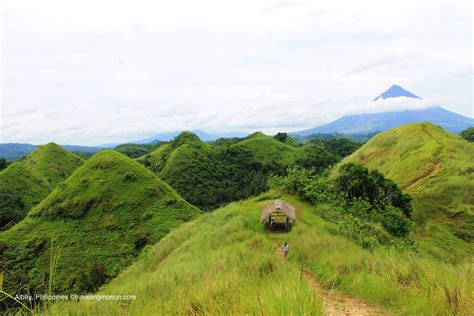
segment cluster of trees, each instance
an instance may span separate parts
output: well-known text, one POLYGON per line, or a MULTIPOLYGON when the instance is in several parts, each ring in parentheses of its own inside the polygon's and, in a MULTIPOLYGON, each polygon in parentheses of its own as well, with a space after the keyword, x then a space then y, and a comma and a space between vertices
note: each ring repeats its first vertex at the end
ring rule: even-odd
POLYGON ((337 156, 341 158, 348 156, 361 147, 363 143, 352 141, 346 138, 324 139, 317 138, 309 141, 309 143, 314 144, 337 156))
POLYGON ((0 171, 1 171, 6 168, 9 164, 7 160, 4 158, 0 158, 0 171))
POLYGON ((192 154, 192 159, 182 159, 171 168, 162 172, 161 177, 167 182, 189 202, 205 210, 210 210, 232 201, 246 198, 250 196, 258 194, 267 190, 267 180, 270 174, 285 174, 286 167, 276 164, 269 166, 263 166, 256 160, 251 152, 242 148, 229 147, 225 147, 214 151, 199 151, 192 154))
POLYGON ((26 209, 27 207, 24 203, 21 197, 17 193, 12 190, 8 189, 3 189, 0 193, 0 231, 5 230, 9 228, 22 219, 25 215, 26 209))
POLYGON ((312 134, 305 136, 295 136, 296 139, 301 142, 304 143, 314 139, 319 139, 328 140, 341 139, 341 138, 350 140, 359 143, 364 143, 366 142, 379 133, 380 132, 375 132, 359 134, 348 134, 336 132, 332 133, 318 133, 312 134))
POLYGON ((375 243, 388 241, 387 234, 379 230, 380 226, 393 237, 407 237, 413 225, 410 219, 412 211, 411 197, 403 192, 394 182, 386 178, 379 172, 375 170, 370 170, 360 165, 349 163, 341 166, 333 177, 327 174, 321 175, 307 169, 290 169, 286 177, 277 176, 270 178, 269 183, 271 188, 299 195, 316 205, 323 204, 331 205, 326 210, 329 214, 320 214, 328 219, 332 219, 340 224, 341 231, 354 239, 363 246, 368 248, 372 247, 375 243))
MULTIPOLYGON (((168 183, 182 196, 189 202, 205 210, 210 210, 230 202, 250 197, 268 190, 268 178, 272 175, 282 176, 286 174, 288 166, 283 160, 269 159, 270 162, 259 160, 256 153, 250 149, 242 146, 230 146, 236 141, 228 138, 228 142, 220 141, 219 146, 203 143, 195 134, 184 132, 162 148, 160 152, 153 157, 146 155, 140 160, 143 164, 157 173, 159 177, 168 183)), ((301 157, 295 163, 298 167, 309 168, 321 171, 339 161, 338 157, 314 145, 309 145, 305 150, 300 152, 301 157)), ((291 138, 282 133, 274 137, 280 141, 286 143, 291 142, 291 138)), ((266 143, 266 146, 272 146, 272 143, 266 143)))
POLYGON ((474 142, 474 127, 471 127, 465 130, 460 133, 461 137, 462 137, 468 141, 470 142, 474 142))

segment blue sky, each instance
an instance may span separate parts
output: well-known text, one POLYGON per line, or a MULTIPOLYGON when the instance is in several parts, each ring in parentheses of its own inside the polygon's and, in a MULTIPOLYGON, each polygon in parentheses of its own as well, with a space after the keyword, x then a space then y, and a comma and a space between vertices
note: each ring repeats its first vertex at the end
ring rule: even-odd
POLYGON ((438 2, 434 1, 317 1, 144 1, 7 1, 1 3, 1 91, 0 142, 27 142, 39 144, 50 141, 89 145, 145 138, 161 132, 198 129, 214 132, 262 130, 268 132, 300 130, 328 122, 345 114, 424 107, 436 104, 466 116, 473 116, 472 91, 472 6, 469 1, 438 2), (403 101, 378 103, 370 101, 394 83, 424 98, 418 102, 403 101))

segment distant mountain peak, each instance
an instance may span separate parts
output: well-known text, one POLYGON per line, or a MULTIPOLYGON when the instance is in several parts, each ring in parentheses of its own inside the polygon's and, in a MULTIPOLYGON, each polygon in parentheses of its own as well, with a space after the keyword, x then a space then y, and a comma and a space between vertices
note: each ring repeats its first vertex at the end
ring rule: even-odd
POLYGON ((421 98, 410 92, 397 85, 392 85, 390 88, 375 98, 374 101, 375 101, 381 98, 384 99, 400 97, 406 97, 418 99, 422 99, 421 98))

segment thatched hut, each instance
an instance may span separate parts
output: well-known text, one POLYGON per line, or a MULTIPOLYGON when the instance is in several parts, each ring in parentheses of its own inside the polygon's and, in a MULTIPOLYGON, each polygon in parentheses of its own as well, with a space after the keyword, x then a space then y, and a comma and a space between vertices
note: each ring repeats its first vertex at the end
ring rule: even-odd
POLYGON ((268 222, 270 228, 273 229, 280 226, 285 228, 285 230, 288 230, 290 226, 290 221, 295 222, 296 218, 295 208, 282 200, 278 199, 271 203, 266 206, 261 213, 260 218, 260 223, 268 222))

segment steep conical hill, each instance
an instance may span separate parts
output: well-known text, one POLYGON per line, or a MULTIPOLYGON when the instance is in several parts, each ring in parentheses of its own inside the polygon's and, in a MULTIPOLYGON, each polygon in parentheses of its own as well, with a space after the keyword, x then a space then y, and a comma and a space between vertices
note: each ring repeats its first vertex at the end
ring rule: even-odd
POLYGON ((31 168, 20 162, 15 162, 0 173, 0 230, 7 229, 17 222, 21 220, 31 208, 37 204, 48 195, 52 188, 50 184, 45 177, 35 171, 31 168))
POLYGON ((143 157, 138 160, 153 171, 162 179, 168 183, 188 201, 193 204, 205 209, 213 208, 222 203, 248 196, 253 188, 247 188, 250 182, 256 183, 255 179, 258 168, 254 168, 256 161, 250 161, 250 155, 236 151, 228 156, 229 148, 218 149, 202 141, 195 135, 189 132, 183 132, 170 143, 162 145, 150 154, 143 157), (234 180, 231 174, 233 170, 238 172, 232 173, 246 174, 234 180))
POLYGON ((335 162, 335 157, 319 147, 313 145, 309 145, 298 147, 292 146, 259 132, 258 132, 251 135, 244 140, 232 145, 232 147, 245 149, 252 153, 256 159, 258 161, 263 165, 279 165, 285 168, 289 166, 299 165, 309 167, 323 168, 335 162))
POLYGON ((435 125, 427 123, 410 124, 384 132, 376 136, 352 155, 345 159, 344 162, 361 162, 368 167, 377 169, 396 182, 404 188, 411 188, 423 183, 423 180, 428 178, 435 171, 437 176, 460 174, 465 174, 467 169, 474 164, 474 147, 457 135, 452 134, 435 125))
MULTIPOLYGON (((447 132, 441 128, 430 123, 422 123, 420 124, 409 124, 382 133, 376 136, 342 162, 354 162, 362 164, 369 168, 379 170, 386 176, 395 181, 408 193, 413 197, 414 213, 415 217, 419 222, 431 218, 440 223, 449 223, 458 237, 467 240, 472 238, 474 203, 474 145, 464 140, 459 136, 447 132)), ((435 229, 432 229, 430 233, 434 233, 435 229)))
POLYGON ((53 143, 50 143, 45 145, 39 146, 31 153, 0 174, 0 230, 5 229, 24 218, 27 212, 49 194, 53 188, 63 181, 78 167, 83 164, 84 160, 72 153, 53 143))
POLYGON ((214 148, 210 145, 200 140, 199 137, 191 132, 182 132, 171 142, 163 144, 151 153, 148 155, 143 156, 137 159, 140 162, 144 164, 156 173, 160 174, 167 164, 172 165, 175 157, 180 155, 175 153, 176 150, 188 156, 199 154, 206 155, 213 154, 214 148))
POLYGON ((66 150, 60 146, 54 143, 47 143, 49 144, 39 146, 31 153, 22 159, 21 162, 30 167, 40 174, 47 178, 50 183, 54 185, 63 181, 78 167, 84 163, 84 160, 78 156, 66 150))
POLYGON ((296 164, 308 167, 324 168, 336 161, 336 157, 313 145, 294 147, 258 132, 251 135, 242 141, 230 146, 217 147, 201 141, 197 136, 189 132, 184 132, 171 142, 163 145, 150 154, 140 158, 139 161, 152 170, 162 179, 168 183, 188 201, 193 204, 205 209, 210 209, 231 201, 242 199, 267 190, 267 179, 270 174, 284 174, 287 168, 296 164))
POLYGON ((294 164, 296 160, 304 158, 306 154, 304 147, 299 148, 293 147, 283 143, 269 136, 267 136, 262 133, 254 133, 244 140, 233 145, 233 146, 247 149, 248 150, 253 153, 258 161, 263 164, 268 164, 277 163, 283 165, 289 165, 294 164))
POLYGON ((90 159, 36 207, 24 220, 0 235, 0 246, 3 254, 6 288, 13 291, 24 285, 40 293, 46 289, 50 266, 50 257, 58 255, 58 262, 54 274, 55 289, 61 293, 65 291, 81 292, 90 291, 118 273, 120 269, 129 264, 146 244, 155 242, 164 236, 174 227, 197 216, 200 211, 186 202, 170 187, 145 168, 131 159, 111 150, 106 150, 98 153, 90 159))

